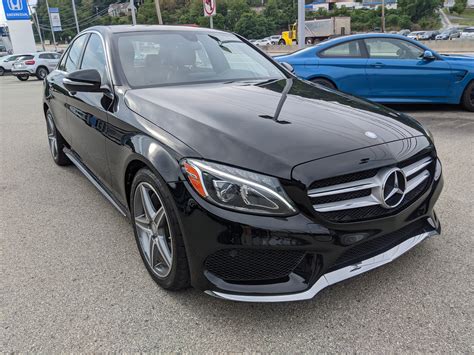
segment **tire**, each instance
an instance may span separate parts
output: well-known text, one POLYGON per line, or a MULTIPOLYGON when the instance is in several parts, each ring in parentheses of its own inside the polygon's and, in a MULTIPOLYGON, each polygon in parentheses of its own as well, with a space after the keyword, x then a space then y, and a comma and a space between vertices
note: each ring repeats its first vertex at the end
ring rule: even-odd
POLYGON ((310 80, 312 81, 312 82, 319 85, 333 89, 337 89, 335 85, 330 81, 326 79, 322 78, 315 78, 310 80))
POLYGON ((57 129, 54 122, 54 118, 49 108, 46 114, 46 119, 48 139, 48 143, 52 157, 55 163, 60 166, 66 166, 71 164, 71 162, 62 149, 67 146, 65 140, 57 129))
POLYGON ((311 38, 307 38, 306 40, 306 44, 308 45, 312 45, 314 42, 315 41, 311 38))
POLYGON ((286 42, 282 39, 280 39, 278 43, 280 45, 286 45, 286 42))
POLYGON ((18 80, 23 81, 27 81, 29 77, 29 75, 18 75, 17 78, 18 80))
POLYGON ((173 199, 163 179, 155 175, 147 167, 137 171, 132 184, 130 198, 131 217, 137 246, 144 263, 153 280, 164 289, 176 291, 189 287, 190 280, 188 263, 183 238, 176 213, 173 199))
POLYGON ((44 80, 44 79, 49 73, 48 69, 44 67, 38 67, 36 71, 36 76, 38 80, 44 80))
POLYGON ((461 101, 462 106, 467 110, 473 112, 474 112, 474 81, 471 81, 469 85, 466 88, 463 94, 461 101))
POLYGON ((5 72, 5 69, 2 67, 0 67, 0 76, 4 76, 5 72))

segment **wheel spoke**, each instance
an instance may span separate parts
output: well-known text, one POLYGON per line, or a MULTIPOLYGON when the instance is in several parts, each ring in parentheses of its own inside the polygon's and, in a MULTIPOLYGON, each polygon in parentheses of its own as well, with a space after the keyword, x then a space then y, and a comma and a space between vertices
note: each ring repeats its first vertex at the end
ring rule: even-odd
POLYGON ((152 264, 152 260, 151 256, 152 252, 152 234, 151 230, 147 228, 141 227, 137 225, 138 231, 139 240, 143 251, 148 262, 150 262, 150 266, 152 264))
POLYGON ((142 202, 143 209, 145 214, 149 221, 153 221, 156 213, 155 206, 154 208, 153 203, 147 189, 144 185, 140 185, 140 191, 142 202))
POLYGON ((163 207, 160 207, 156 212, 153 217, 152 221, 154 222, 157 227, 159 227, 161 226, 163 222, 163 218, 165 217, 165 212, 163 207))
POLYGON ((135 217, 135 222, 137 226, 143 230, 151 232, 151 230, 149 224, 150 223, 148 219, 144 213, 143 215, 142 215, 135 217))
POLYGON ((156 238, 156 245, 158 250, 160 254, 160 259, 163 261, 167 268, 171 268, 171 262, 172 258, 168 245, 166 241, 166 237, 161 235, 156 238))

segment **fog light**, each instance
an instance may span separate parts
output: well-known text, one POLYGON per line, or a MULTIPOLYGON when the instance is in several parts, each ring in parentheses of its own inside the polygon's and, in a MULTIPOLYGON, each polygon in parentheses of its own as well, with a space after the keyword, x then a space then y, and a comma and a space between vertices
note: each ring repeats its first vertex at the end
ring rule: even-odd
POLYGON ((366 238, 367 238, 369 234, 367 233, 360 233, 356 234, 350 234, 340 237, 341 243, 341 244, 346 245, 351 245, 361 241, 366 238))

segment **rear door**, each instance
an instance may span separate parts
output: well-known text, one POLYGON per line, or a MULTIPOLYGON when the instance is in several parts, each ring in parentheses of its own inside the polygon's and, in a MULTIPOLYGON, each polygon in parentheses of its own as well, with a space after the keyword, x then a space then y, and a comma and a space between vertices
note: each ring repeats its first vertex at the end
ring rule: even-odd
POLYGON ((367 65, 367 75, 370 86, 370 93, 369 98, 379 101, 390 102, 417 102, 430 101, 437 98, 442 98, 450 95, 452 79, 452 73, 449 64, 440 58, 432 60, 426 60, 422 58, 425 49, 406 40, 391 38, 369 38, 364 40, 369 54, 367 65))
POLYGON ((367 55, 365 51, 365 47, 360 39, 350 41, 338 44, 318 52, 319 62, 319 66, 315 72, 314 76, 326 77, 334 82, 339 90, 356 95, 365 96, 369 94, 369 86, 366 74, 367 55))

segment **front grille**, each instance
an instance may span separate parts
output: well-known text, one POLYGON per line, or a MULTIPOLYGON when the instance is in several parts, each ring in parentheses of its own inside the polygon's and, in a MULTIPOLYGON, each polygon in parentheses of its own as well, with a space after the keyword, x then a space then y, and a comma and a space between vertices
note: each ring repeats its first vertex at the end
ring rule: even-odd
POLYGON ((305 256, 305 251, 281 250, 247 249, 222 249, 206 258, 205 265, 207 270, 223 280, 230 281, 263 281, 280 279, 286 277, 295 269, 305 256))
POLYGON ((414 236, 424 232, 425 221, 418 221, 397 231, 363 242, 348 249, 338 258, 331 269, 337 269, 366 259, 384 252, 392 248, 406 240, 414 236))
POLYGON ((425 157, 402 162, 396 167, 386 167, 324 180, 312 184, 308 194, 315 210, 322 217, 332 222, 339 223, 373 219, 396 213, 407 207, 416 200, 424 193, 430 182, 433 174, 434 160, 430 155, 425 157), (383 187, 389 183, 388 177, 396 170, 406 177, 400 176, 405 193, 402 200, 400 193, 399 204, 392 203, 397 200, 397 196, 386 195, 383 187))

